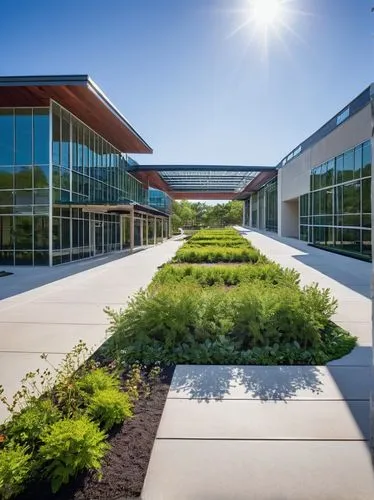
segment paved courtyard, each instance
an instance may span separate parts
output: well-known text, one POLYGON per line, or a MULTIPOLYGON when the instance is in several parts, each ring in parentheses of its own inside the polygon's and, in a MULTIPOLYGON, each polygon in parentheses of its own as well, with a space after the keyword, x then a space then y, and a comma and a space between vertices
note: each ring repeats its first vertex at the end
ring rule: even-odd
POLYGON ((371 372, 371 303, 369 299, 371 264, 312 248, 294 239, 280 239, 252 231, 247 234, 252 243, 269 257, 284 266, 296 268, 300 272, 303 284, 317 282, 323 287, 329 287, 340 303, 334 320, 357 336, 359 344, 351 354, 324 367, 272 366, 178 366, 175 372, 153 450, 142 496, 143 500, 316 500, 370 500, 374 498, 374 477, 368 445, 369 427, 369 394, 372 383, 371 372))
MULTIPOLYGON (((19 387, 19 382, 26 372, 47 366, 40 358, 41 353, 47 353, 51 362, 57 364, 81 339, 91 347, 98 346, 104 341, 109 318, 103 311, 104 307, 120 308, 126 304, 130 296, 149 283, 158 266, 164 263, 172 257, 181 243, 177 241, 169 241, 154 247, 149 248, 128 256, 115 255, 52 268, 11 268, 13 275, 0 278, 0 347, 0 382, 5 388, 7 395, 13 394, 19 387)), ((4 405, 0 405, 0 421, 6 416, 4 405)))

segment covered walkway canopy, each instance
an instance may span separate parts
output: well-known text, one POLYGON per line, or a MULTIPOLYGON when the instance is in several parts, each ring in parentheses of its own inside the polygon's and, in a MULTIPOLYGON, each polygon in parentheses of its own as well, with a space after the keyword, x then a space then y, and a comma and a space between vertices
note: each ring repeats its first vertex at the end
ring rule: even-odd
POLYGON ((250 183, 261 173, 263 177, 273 177, 276 171, 275 167, 263 166, 209 165, 135 165, 130 168, 135 174, 158 176, 163 183, 165 188, 173 199, 233 199, 238 197, 242 192, 246 191, 250 183))

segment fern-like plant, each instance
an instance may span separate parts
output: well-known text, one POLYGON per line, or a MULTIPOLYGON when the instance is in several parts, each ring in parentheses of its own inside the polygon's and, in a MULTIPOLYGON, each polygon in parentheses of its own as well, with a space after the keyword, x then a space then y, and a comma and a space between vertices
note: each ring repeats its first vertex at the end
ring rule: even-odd
POLYGON ((99 422, 106 431, 107 431, 116 424, 120 424, 126 419, 130 418, 133 414, 132 409, 132 405, 128 395, 114 388, 109 388, 107 389, 99 390, 94 393, 87 408, 88 415, 93 419, 99 422))
POLYGON ((27 447, 18 445, 12 445, 0 451, 0 498, 4 500, 10 499, 21 493, 24 489, 28 477, 31 472, 32 466, 31 455, 28 451, 27 447))
POLYGON ((41 458, 45 464, 45 468, 51 483, 53 493, 57 492, 62 485, 65 484, 78 473, 84 470, 95 470, 100 471, 102 459, 110 446, 105 442, 106 434, 100 430, 97 424, 91 421, 86 417, 81 417, 76 419, 69 419, 61 420, 52 425, 48 433, 42 436, 42 443, 39 452, 41 458))

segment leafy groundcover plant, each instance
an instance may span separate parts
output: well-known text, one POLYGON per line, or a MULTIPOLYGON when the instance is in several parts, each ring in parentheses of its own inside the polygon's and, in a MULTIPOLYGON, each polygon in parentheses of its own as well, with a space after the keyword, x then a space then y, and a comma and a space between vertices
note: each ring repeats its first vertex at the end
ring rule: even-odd
POLYGON ((256 262, 260 259, 260 254, 256 249, 243 247, 211 246, 197 247, 185 245, 177 252, 174 261, 176 262, 199 263, 211 263, 234 262, 256 262))
POLYGON ((97 362, 93 361, 85 344, 80 342, 58 367, 51 366, 47 356, 43 356, 48 366, 44 371, 29 372, 22 381, 21 388, 10 402, 4 395, 3 389, 0 385, 0 401, 6 405, 10 416, 6 422, 0 426, 0 498, 9 499, 15 497, 28 487, 40 483, 42 488, 46 487, 45 483, 49 481, 52 492, 57 492, 61 487, 80 473, 87 471, 96 471, 100 477, 101 463, 109 447, 107 443, 107 432, 114 426, 132 417, 134 403, 139 396, 140 385, 146 386, 138 366, 128 368, 125 375, 123 365, 111 363, 110 368, 99 366, 97 362))
POLYGON ((107 310, 111 320, 109 339, 106 348, 111 355, 120 357, 128 362, 138 360, 145 364, 159 362, 166 364, 184 363, 219 364, 322 364, 347 354, 355 345, 356 339, 333 323, 331 319, 338 305, 328 290, 321 289, 316 285, 300 288, 298 273, 269 261, 250 245, 247 249, 236 246, 215 246, 219 238, 226 242, 230 239, 246 241, 235 230, 204 230, 198 232, 178 251, 174 260, 160 269, 147 290, 139 292, 130 303, 126 310, 118 312, 107 310), (191 243, 200 241, 211 241, 213 246, 194 247, 191 243), (200 264, 238 261, 238 265, 217 265, 205 266, 200 264), (250 257, 240 262, 241 251, 250 257))

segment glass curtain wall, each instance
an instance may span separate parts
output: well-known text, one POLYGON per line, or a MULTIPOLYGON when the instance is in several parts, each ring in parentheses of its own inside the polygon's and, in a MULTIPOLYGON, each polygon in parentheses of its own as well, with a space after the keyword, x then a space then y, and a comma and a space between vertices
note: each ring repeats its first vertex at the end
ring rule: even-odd
POLYGON ((370 259, 372 250, 371 245, 371 148, 370 141, 367 141, 313 169, 310 178, 310 193, 300 196, 300 239, 324 247, 370 259))
POLYGON ((249 226, 250 224, 250 216, 249 212, 250 206, 250 199, 248 199, 244 201, 243 208, 243 222, 245 226, 249 226))
POLYGON ((250 199, 252 200, 252 227, 258 227, 261 229, 266 229, 267 231, 278 232, 278 183, 277 178, 274 178, 257 192, 251 196, 252 197, 244 202, 244 224, 248 226, 250 225, 250 199))
POLYGON ((267 185, 262 188, 265 193, 265 207, 266 211, 265 218, 265 227, 267 231, 278 232, 278 185, 277 178, 271 180, 267 185))
POLYGON ((161 211, 166 213, 170 213, 171 211, 172 200, 166 193, 160 190, 150 187, 148 191, 148 195, 149 205, 161 211))
POLYGON ((31 265, 48 264, 49 256, 49 108, 0 108, 0 264, 7 265, 31 265))
POLYGON ((258 221, 258 225, 259 229, 264 229, 265 227, 265 193, 263 189, 260 189, 258 193, 258 211, 259 215, 258 216, 259 220, 258 221))
POLYGON ((258 194, 256 193, 254 193, 251 198, 252 198, 252 215, 251 213, 252 219, 252 227, 257 228, 258 226, 257 216, 258 214, 258 194))
POLYGON ((144 205, 148 203, 148 194, 142 183, 126 171, 128 165, 125 156, 118 150, 60 106, 53 102, 52 108, 53 118, 53 194, 54 202, 73 201, 99 204, 104 203, 118 203, 132 201, 144 205))

